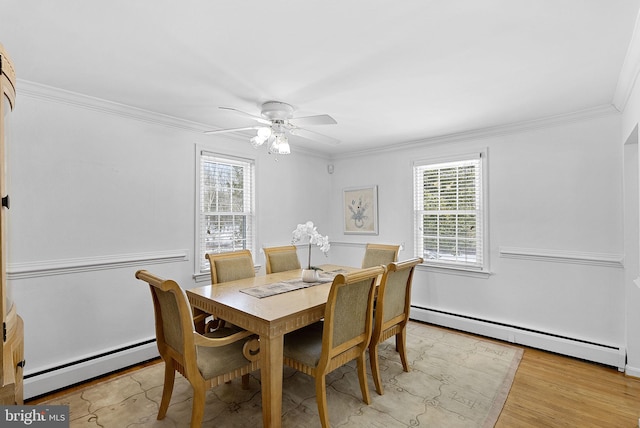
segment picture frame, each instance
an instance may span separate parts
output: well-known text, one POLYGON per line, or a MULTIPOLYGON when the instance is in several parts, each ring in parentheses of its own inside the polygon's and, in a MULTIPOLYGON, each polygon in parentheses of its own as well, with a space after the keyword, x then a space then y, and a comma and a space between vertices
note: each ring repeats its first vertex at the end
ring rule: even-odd
POLYGON ((371 186, 352 187, 343 189, 343 204, 344 234, 353 234, 378 235, 378 192, 377 185, 369 185, 371 186))

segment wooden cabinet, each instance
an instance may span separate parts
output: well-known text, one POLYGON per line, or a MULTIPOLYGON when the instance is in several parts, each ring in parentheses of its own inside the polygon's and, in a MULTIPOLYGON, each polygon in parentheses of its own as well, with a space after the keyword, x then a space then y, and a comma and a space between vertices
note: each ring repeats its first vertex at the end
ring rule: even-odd
POLYGON ((23 376, 22 371, 24 364, 24 330, 22 320, 17 314, 12 295, 11 285, 7 280, 6 272, 8 253, 8 231, 10 200, 8 193, 7 178, 8 178, 6 149, 11 137, 11 124, 10 117, 15 104, 15 86, 16 82, 14 68, 2 45, 0 44, 0 189, 0 195, 2 199, 2 206, 0 210, 0 319, 2 323, 0 347, 0 404, 23 404, 23 376))

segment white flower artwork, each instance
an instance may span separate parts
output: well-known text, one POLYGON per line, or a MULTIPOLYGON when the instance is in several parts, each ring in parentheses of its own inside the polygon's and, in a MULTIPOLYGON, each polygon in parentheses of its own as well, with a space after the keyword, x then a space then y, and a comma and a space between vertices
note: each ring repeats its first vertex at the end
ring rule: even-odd
POLYGON ((366 186, 368 187, 350 188, 344 190, 344 234, 378 234, 378 218, 377 195, 377 186, 366 186))

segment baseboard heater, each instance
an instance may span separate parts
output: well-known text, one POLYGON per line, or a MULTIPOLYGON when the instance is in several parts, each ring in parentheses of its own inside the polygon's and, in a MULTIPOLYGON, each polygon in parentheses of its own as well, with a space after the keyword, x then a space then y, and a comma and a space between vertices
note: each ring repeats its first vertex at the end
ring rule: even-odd
POLYGON ((155 338, 153 338, 84 358, 71 362, 31 373, 26 372, 24 376, 24 400, 45 394, 83 382, 142 362, 150 360, 159 356, 155 338))
POLYGON ((626 358, 626 348, 610 344, 601 344, 521 327, 459 314, 411 305, 410 318, 479 335, 548 351, 610 366, 615 367, 621 372, 625 372, 626 358))

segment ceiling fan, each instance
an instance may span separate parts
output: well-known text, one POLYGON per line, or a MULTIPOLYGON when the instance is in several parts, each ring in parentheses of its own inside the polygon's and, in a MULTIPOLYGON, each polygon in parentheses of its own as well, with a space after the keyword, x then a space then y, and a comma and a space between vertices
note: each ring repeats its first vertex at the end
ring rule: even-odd
POLYGON ((276 154, 290 154, 290 148, 287 136, 288 134, 327 144, 338 144, 340 141, 332 137, 306 129, 307 126, 326 125, 338 124, 332 117, 326 114, 293 118, 294 107, 286 103, 275 101, 269 101, 262 104, 260 116, 255 115, 230 107, 220 107, 220 109, 231 111, 252 119, 261 124, 247 127, 205 131, 204 134, 212 134, 234 132, 248 130, 257 130, 257 134, 250 139, 250 143, 256 148, 268 142, 269 153, 276 154))

